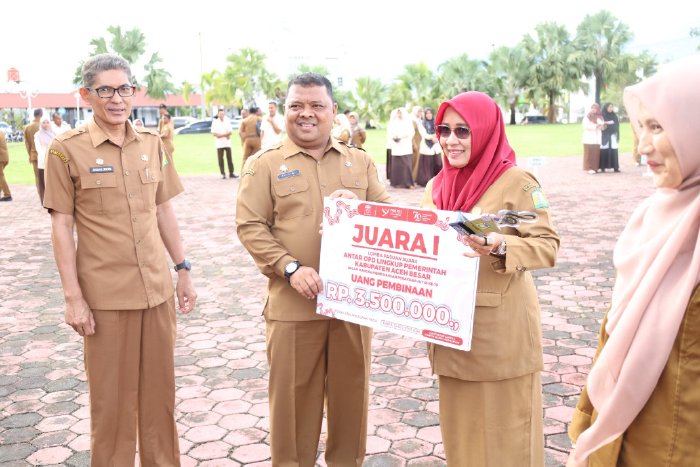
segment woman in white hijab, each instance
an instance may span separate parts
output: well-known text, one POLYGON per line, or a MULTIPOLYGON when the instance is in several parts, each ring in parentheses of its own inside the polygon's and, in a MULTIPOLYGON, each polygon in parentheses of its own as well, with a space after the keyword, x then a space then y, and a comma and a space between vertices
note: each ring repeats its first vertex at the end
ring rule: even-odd
POLYGON ((647 157, 657 191, 636 209, 620 237, 614 251, 614 262, 617 272, 611 305, 601 329, 597 356, 569 427, 569 434, 574 446, 567 465, 571 467, 626 466, 642 467, 699 466, 698 429, 700 422, 700 247, 700 121, 696 115, 700 100, 700 56, 694 56, 665 65, 651 78, 626 89, 624 95, 625 105, 639 139, 638 151, 647 157))
POLYGON ((34 138, 35 147, 37 151, 37 161, 39 185, 39 190, 40 200, 43 206, 43 200, 45 189, 44 177, 45 161, 48 149, 52 140, 56 135, 52 127, 51 122, 48 116, 41 117, 39 130, 35 133, 34 138))

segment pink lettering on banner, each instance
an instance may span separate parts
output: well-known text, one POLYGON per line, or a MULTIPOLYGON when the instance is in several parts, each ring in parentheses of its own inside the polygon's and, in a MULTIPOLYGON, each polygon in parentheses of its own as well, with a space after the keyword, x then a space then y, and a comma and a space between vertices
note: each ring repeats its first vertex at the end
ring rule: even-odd
POLYGON ((372 205, 361 203, 358 210, 361 215, 380 218, 397 220, 430 225, 435 224, 438 220, 437 214, 432 211, 398 207, 387 205, 372 205))
POLYGON ((459 337, 446 334, 431 330, 423 329, 422 334, 424 337, 460 346, 463 344, 463 339, 459 337))

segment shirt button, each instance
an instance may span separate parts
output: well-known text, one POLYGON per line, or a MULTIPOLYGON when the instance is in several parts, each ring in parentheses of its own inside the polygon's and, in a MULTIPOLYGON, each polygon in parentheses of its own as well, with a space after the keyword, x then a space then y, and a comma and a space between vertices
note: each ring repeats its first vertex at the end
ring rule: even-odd
POLYGON ((125 176, 128 176, 130 174, 128 170, 124 172, 125 176))
POLYGON ((355 182, 355 186, 359 186, 360 184, 360 182, 356 180, 355 182))
POLYGON ((293 185, 291 188, 290 186, 290 191, 293 192, 297 191, 296 190, 296 189, 293 185))
POLYGON ((327 184, 323 183, 320 185, 325 188, 327 186, 325 185, 327 184))
POLYGON ((102 181, 101 183, 101 180, 97 180, 96 183, 96 185, 101 185, 102 181))
POLYGON ((133 193, 129 193, 128 196, 129 198, 133 198, 134 194, 133 196, 133 193))
POLYGON ((137 219, 134 215, 134 217, 132 217, 132 221, 135 222, 137 221, 137 219))
POLYGON ((154 181, 156 180, 156 177, 155 176, 151 176, 151 180, 154 181))

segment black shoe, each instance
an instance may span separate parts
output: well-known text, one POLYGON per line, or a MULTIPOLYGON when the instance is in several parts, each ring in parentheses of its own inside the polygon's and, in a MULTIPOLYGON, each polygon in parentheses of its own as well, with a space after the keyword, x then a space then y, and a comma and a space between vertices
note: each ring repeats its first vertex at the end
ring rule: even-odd
POLYGON ((229 175, 229 178, 238 178, 239 176, 237 174, 233 173, 229 175))
POLYGON ((222 174, 222 179, 226 179, 226 175, 224 174, 222 174))
POLYGON ((0 202, 12 201, 14 199, 10 196, 0 197, 0 202))
POLYGON ((615 169, 614 172, 618 173, 621 172, 619 169, 615 169))

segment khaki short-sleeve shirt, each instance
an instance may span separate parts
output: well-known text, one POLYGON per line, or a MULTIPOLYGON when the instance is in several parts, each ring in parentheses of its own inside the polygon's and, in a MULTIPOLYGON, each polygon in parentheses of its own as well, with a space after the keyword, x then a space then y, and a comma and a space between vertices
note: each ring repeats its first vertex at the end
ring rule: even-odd
POLYGON ((240 241, 254 259, 261 272, 269 278, 268 299, 264 315, 270 319, 285 321, 305 321, 325 318, 315 313, 316 302, 303 297, 292 288, 284 276, 284 266, 294 260, 319 271, 321 238, 319 232, 323 209, 323 198, 340 189, 351 190, 362 200, 389 203, 390 199, 383 183, 379 180, 377 170, 370 156, 362 150, 349 147, 332 138, 322 159, 317 161, 285 136, 283 141, 251 157, 242 173, 237 202, 237 230, 240 241))
POLYGON ((90 308, 105 310, 147 309, 162 303, 174 294, 172 280, 156 218, 156 206, 184 191, 170 156, 165 152, 157 133, 149 129, 135 129, 129 124, 122 148, 113 144, 93 119, 86 125, 57 136, 53 141, 47 154, 45 174, 46 188, 43 207, 74 216, 78 239, 76 263, 78 278, 84 296, 90 308))

